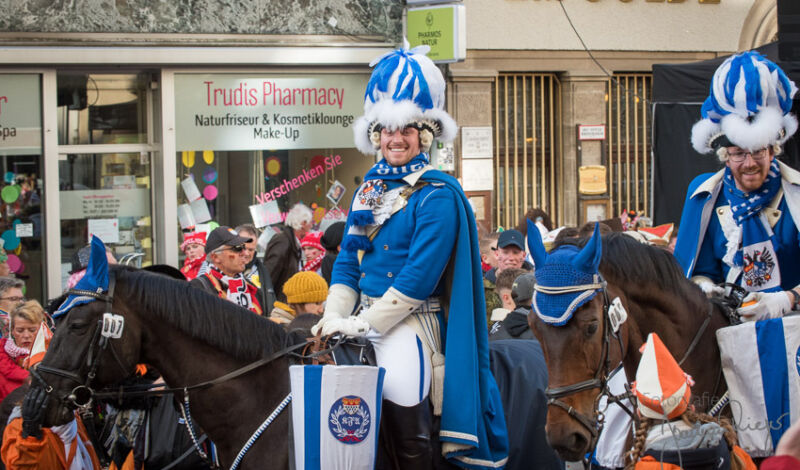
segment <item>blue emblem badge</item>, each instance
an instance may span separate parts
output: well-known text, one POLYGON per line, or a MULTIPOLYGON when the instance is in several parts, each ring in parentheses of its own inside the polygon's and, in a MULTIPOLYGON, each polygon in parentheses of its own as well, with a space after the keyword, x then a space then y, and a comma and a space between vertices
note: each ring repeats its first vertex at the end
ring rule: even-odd
POLYGON ((346 444, 356 444, 362 442, 368 435, 371 425, 371 417, 369 408, 365 400, 357 396, 344 396, 334 402, 330 410, 329 417, 329 428, 332 434, 337 440, 346 444))
POLYGON ((800 348, 799 346, 795 356, 795 365, 799 376, 800 374, 800 348))

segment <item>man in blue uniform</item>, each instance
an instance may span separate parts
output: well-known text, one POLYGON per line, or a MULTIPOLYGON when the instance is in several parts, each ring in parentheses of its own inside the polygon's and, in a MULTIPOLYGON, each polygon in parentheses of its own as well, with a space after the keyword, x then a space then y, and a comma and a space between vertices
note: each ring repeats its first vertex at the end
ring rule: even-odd
POLYGON ((383 416, 391 433, 398 468, 432 468, 432 414, 441 415, 440 439, 444 456, 454 463, 472 468, 501 468, 507 459, 507 435, 499 393, 489 370, 488 343, 477 232, 472 212, 459 184, 453 178, 430 167, 428 152, 434 138, 450 141, 458 131, 454 121, 444 110, 445 82, 437 66, 425 56, 427 45, 412 50, 402 49, 388 53, 372 63, 375 67, 365 95, 365 113, 354 125, 356 145, 365 154, 380 152, 381 159, 369 170, 353 199, 340 254, 335 262, 325 314, 314 331, 327 335, 366 336, 374 345, 379 365, 385 368, 383 416))
POLYGON ((782 145, 797 129, 797 119, 790 112, 795 85, 778 66, 754 51, 730 57, 717 70, 712 80, 711 93, 702 108, 703 119, 693 126, 692 144, 699 153, 715 153, 726 166, 717 173, 700 175, 690 184, 681 220, 681 226, 674 254, 687 275, 709 294, 717 289, 716 284, 724 281, 740 285, 750 292, 739 311, 743 320, 759 320, 779 317, 797 308, 800 301, 800 239, 797 234, 800 223, 800 173, 777 160, 782 145))

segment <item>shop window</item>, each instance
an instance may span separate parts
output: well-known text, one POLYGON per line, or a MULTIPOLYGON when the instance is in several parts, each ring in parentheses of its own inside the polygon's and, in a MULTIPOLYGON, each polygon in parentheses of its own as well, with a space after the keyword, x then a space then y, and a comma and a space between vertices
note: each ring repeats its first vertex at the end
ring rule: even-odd
POLYGON ((71 73, 58 73, 58 141, 60 145, 143 143, 147 142, 147 102, 148 88, 151 82, 151 74, 95 74, 71 73))
POLYGON ((177 172, 179 177, 178 202, 179 219, 181 232, 208 231, 219 225, 235 226, 246 223, 253 223, 261 228, 281 223, 292 205, 301 202, 313 209, 316 227, 320 227, 325 216, 335 217, 337 209, 347 210, 353 193, 374 161, 353 149, 329 149, 226 151, 183 151, 176 154, 177 172))
POLYGON ((0 248, 0 275, 17 277, 26 282, 25 295, 29 298, 44 301, 44 256, 42 242, 43 235, 41 202, 43 185, 41 176, 42 150, 41 115, 41 79, 39 74, 0 74, 0 248))

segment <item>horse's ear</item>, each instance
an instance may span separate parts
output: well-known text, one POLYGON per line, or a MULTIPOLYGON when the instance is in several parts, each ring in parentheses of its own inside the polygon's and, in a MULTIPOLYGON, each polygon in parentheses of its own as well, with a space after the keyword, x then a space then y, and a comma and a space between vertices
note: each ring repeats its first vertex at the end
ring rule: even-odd
POLYGON ((599 228, 599 224, 595 224, 594 233, 585 246, 572 261, 573 266, 574 266, 581 271, 588 273, 596 273, 598 269, 602 255, 602 240, 599 228))
POLYGON ((530 219, 527 219, 527 239, 528 249, 533 258, 535 267, 540 267, 544 265, 548 256, 542 240, 540 232, 538 228, 530 219))

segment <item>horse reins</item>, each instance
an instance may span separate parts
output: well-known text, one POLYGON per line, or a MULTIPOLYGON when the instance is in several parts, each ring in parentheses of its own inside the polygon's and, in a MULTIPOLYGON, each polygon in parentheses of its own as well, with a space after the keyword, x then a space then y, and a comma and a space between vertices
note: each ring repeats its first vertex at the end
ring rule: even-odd
MULTIPOLYGON (((113 398, 157 396, 180 393, 184 396, 181 411, 195 449, 212 468, 219 468, 207 455, 200 446, 202 439, 198 439, 192 423, 189 404, 189 392, 203 390, 230 380, 237 378, 266 365, 283 356, 292 355, 305 359, 313 359, 327 355, 341 345, 341 339, 333 345, 314 352, 298 354, 294 351, 312 344, 320 345, 319 338, 312 338, 300 343, 286 347, 266 357, 216 378, 190 386, 169 388, 159 388, 162 384, 149 384, 143 388, 137 386, 135 390, 121 388, 116 391, 96 392, 91 388, 91 384, 96 376, 102 352, 108 348, 119 366, 127 373, 131 368, 124 366, 109 339, 115 336, 107 331, 115 328, 111 320, 106 319, 106 315, 111 315, 116 279, 110 272, 108 293, 77 289, 69 289, 66 294, 89 297, 105 302, 107 312, 103 320, 99 320, 85 355, 89 370, 85 381, 77 374, 69 371, 40 364, 30 370, 31 375, 40 382, 47 394, 53 393, 54 388, 45 381, 40 372, 66 378, 78 384, 69 394, 61 398, 61 403, 85 409, 89 406, 93 398, 113 398)), ((283 410, 292 399, 289 393, 245 443, 231 466, 231 470, 236 469, 246 453, 263 432, 283 410)), ((120 325, 117 333, 121 334, 122 329, 120 325)))
MULTIPOLYGON (((609 356, 611 337, 615 337, 619 343, 621 357, 624 352, 624 347, 621 336, 616 332, 612 332, 609 310, 610 305, 605 282, 598 274, 599 282, 594 284, 562 287, 558 288, 560 293, 575 292, 582 292, 597 289, 601 290, 603 297, 603 338, 600 362, 593 378, 568 385, 552 388, 548 387, 545 391, 548 406, 552 405, 560 408, 584 426, 590 433, 594 443, 602 429, 605 415, 599 409, 599 401, 603 396, 607 397, 607 403, 616 403, 635 420, 637 420, 636 414, 625 406, 623 402, 627 398, 635 398, 627 384, 625 393, 618 395, 613 395, 608 387, 608 380, 622 368, 622 362, 611 371, 609 356), (580 412, 560 399, 563 397, 599 387, 600 392, 595 400, 594 409, 594 416, 591 418, 580 412)), ((536 286, 535 290, 541 290, 544 286, 536 286)))

